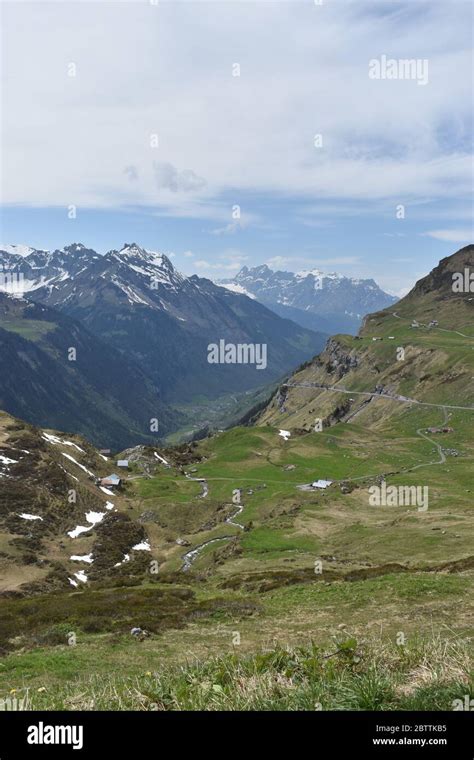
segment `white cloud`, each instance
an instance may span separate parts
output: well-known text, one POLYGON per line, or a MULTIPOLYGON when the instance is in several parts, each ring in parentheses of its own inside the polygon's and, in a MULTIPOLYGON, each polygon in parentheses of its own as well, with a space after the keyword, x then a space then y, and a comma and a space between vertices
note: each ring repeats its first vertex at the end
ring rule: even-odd
POLYGON ((216 228, 211 230, 211 234, 218 236, 235 234, 241 227, 240 219, 227 224, 222 227, 216 228))
POLYGON ((240 251, 232 248, 228 249, 221 253, 212 261, 205 259, 197 259, 193 264, 195 269, 202 271, 212 271, 214 278, 223 277, 240 270, 249 257, 240 251))
POLYGON ((300 199, 391 199, 402 204, 419 197, 456 198, 469 191, 471 178, 467 124, 471 107, 468 3, 446 3, 398 4, 396 13, 382 13, 378 4, 341 0, 319 6, 309 2, 213 2, 211 14, 204 3, 51 3, 11 3, 3 5, 5 76, 3 98, 3 201, 10 203, 107 207, 147 205, 161 214, 220 219, 227 233, 234 231, 219 202, 231 193, 237 204, 244 193, 300 199), (431 82, 423 88, 410 81, 377 81, 368 79, 368 61, 384 52, 399 57, 429 58, 431 82), (232 77, 232 62, 241 63, 241 77, 232 77), (314 133, 323 134, 323 148, 314 148, 314 133), (77 77, 67 77, 67 64, 76 63, 77 77), (150 134, 159 134, 159 148, 150 147, 150 134))
POLYGON ((473 230, 463 229, 441 229, 437 230, 433 230, 422 233, 426 236, 442 241, 449 242, 468 243, 474 240, 473 230))

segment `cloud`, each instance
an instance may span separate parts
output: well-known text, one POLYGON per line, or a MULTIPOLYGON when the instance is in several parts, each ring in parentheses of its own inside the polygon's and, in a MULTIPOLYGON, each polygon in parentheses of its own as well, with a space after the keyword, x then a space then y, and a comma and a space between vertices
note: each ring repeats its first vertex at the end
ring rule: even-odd
POLYGON ((189 251, 185 251, 183 255, 188 258, 194 256, 194 253, 192 251, 188 250, 189 251))
POLYGON ((241 224, 240 220, 235 220, 222 227, 217 228, 210 231, 210 234, 218 236, 235 234, 239 230, 241 229, 241 224))
POLYGON ((219 254, 213 262, 206 259, 199 259, 194 262, 194 267, 199 270, 205 270, 212 271, 215 277, 219 277, 219 273, 222 275, 239 271, 242 267, 249 257, 247 255, 236 249, 231 248, 219 254))
POLYGON ((423 235, 442 241, 449 242, 455 242, 460 243, 464 242, 468 243, 473 241, 474 235, 472 230, 464 229, 442 229, 438 230, 433 230, 423 233, 423 235))
POLYGON ((193 171, 188 169, 179 171, 175 166, 168 162, 154 162, 153 167, 156 185, 161 189, 167 189, 174 193, 183 192, 191 192, 199 190, 205 187, 206 181, 204 178, 200 177, 193 171))
MULTIPOLYGON (((421 3, 422 13, 415 13, 413 1, 397 3, 397 12, 381 13, 373 2, 336 1, 320 7, 313 3, 215 2, 212 14, 204 14, 202 3, 50 3, 47 15, 41 3, 5 3, 3 9, 4 51, 10 74, 3 83, 3 203, 63 206, 69 202, 95 207, 147 206, 152 214, 157 208, 157 188, 163 212, 178 216, 196 211, 185 202, 191 197, 209 205, 231 193, 238 197, 290 198, 305 203, 320 199, 406 202, 423 197, 444 199, 464 197, 471 180, 470 152, 471 78, 469 3, 421 3), (402 58, 429 58, 431 80, 425 88, 408 81, 370 80, 367 62, 384 51, 402 58), (130 49, 130 39, 141 53, 131 67, 129 57, 116 52, 130 49), (66 62, 75 61, 78 76, 68 79, 66 62), (241 77, 232 77, 232 61, 242 61, 241 77), (149 135, 159 131, 159 147, 151 149, 149 135), (137 180, 120 170, 123 165, 136 168, 137 180), (315 132, 323 135, 322 148, 314 147, 315 132)), ((224 234, 232 234, 233 228, 226 224, 224 234)))
POLYGON ((283 267, 290 268, 290 271, 294 271, 301 266, 311 269, 315 269, 327 267, 359 264, 360 260, 359 256, 345 256, 320 258, 297 256, 284 256, 278 255, 266 260, 265 263, 272 269, 277 269, 283 267))

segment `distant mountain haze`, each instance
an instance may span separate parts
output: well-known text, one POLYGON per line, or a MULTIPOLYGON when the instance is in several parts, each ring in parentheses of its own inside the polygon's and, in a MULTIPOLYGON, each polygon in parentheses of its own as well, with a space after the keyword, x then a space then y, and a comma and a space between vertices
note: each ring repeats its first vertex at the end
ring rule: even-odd
POLYGON ((250 268, 244 266, 234 278, 223 280, 218 283, 235 292, 245 294, 260 301, 280 316, 291 319, 306 328, 323 331, 332 334, 341 332, 355 334, 360 327, 363 317, 368 313, 385 308, 395 302, 396 298, 384 292, 373 279, 360 279, 347 277, 333 273, 325 273, 317 269, 295 272, 273 271, 266 265, 250 268))

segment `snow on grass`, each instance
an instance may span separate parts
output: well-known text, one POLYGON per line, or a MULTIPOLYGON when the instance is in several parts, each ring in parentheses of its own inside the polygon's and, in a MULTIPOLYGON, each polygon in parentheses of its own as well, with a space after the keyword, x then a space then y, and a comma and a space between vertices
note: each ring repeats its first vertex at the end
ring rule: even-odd
POLYGON ((15 460, 7 457, 3 455, 0 455, 0 463, 8 465, 9 464, 17 463, 20 460, 15 460))
POLYGON ((43 518, 40 516, 30 514, 26 513, 20 513, 19 516, 24 519, 27 520, 38 520, 43 521, 43 518))
POLYGON ((75 480, 78 481, 79 479, 75 476, 68 472, 65 468, 60 465, 58 465, 66 474, 75 480))
POLYGON ((93 525, 100 523, 103 519, 105 517, 106 513, 90 511, 84 516, 86 516, 86 520, 93 525))
POLYGON ((150 546, 149 541, 145 540, 145 541, 139 543, 133 546, 132 549, 138 551, 151 551, 151 547, 150 546))
POLYGON ((63 440, 63 444, 66 445, 75 447, 76 449, 82 453, 85 453, 85 450, 83 449, 75 443, 71 441, 63 440))
POLYGON ((100 490, 101 490, 108 495, 113 496, 114 494, 112 491, 103 486, 99 486, 100 490))
POLYGON ((69 581, 71 585, 77 588, 78 586, 78 585, 77 581, 73 580, 72 578, 68 578, 69 581))
POLYGON ((291 432, 286 430, 279 430, 279 436, 280 436, 286 441, 290 438, 291 434, 291 432))
POLYGON ((108 461, 108 459, 105 455, 101 454, 98 455, 105 461, 108 461))
POLYGON ((114 504, 111 502, 107 501, 105 507, 108 510, 112 510, 114 508, 114 504))
POLYGON ((70 560, 75 561, 85 562, 90 564, 94 562, 92 555, 92 553, 84 555, 71 555, 70 560))
POLYGON ((59 444, 62 442, 60 438, 51 434, 45 433, 43 433, 42 438, 48 442, 52 444, 59 444))
POLYGON ((167 465, 169 464, 168 462, 155 451, 154 452, 154 456, 163 463, 167 465))
POLYGON ((81 570, 75 573, 74 574, 75 578, 82 582, 86 583, 88 578, 87 576, 83 570, 81 570))
POLYGON ((62 455, 74 463, 78 466, 89 475, 95 478, 95 475, 83 465, 78 462, 70 455, 66 453, 62 452, 62 455))
POLYGON ((123 560, 115 564, 114 567, 119 567, 123 564, 130 561, 130 555, 128 554, 124 554, 124 556, 123 560))
POLYGON ((42 438, 48 442, 54 445, 58 445, 58 444, 70 446, 74 447, 82 453, 85 453, 84 449, 83 449, 75 443, 71 441, 64 440, 55 435, 43 432, 42 438))
POLYGON ((91 524, 88 526, 83 526, 79 525, 74 529, 66 534, 72 538, 75 538, 85 532, 89 531, 91 527, 101 522, 107 513, 90 511, 85 515, 87 521, 91 524))
POLYGON ((89 531, 91 528, 91 526, 81 526, 77 525, 76 528, 66 534, 72 538, 76 538, 83 533, 89 531))

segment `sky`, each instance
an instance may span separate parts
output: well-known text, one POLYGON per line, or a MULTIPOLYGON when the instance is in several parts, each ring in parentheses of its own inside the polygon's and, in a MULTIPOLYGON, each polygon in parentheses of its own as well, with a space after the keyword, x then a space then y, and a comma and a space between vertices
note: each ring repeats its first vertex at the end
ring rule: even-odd
POLYGON ((372 277, 388 292, 401 296, 444 257, 472 241, 472 4, 463 0, 410 0, 403 2, 348 0, 218 0, 56 1, 2 1, 0 7, 2 20, 0 174, 0 241, 52 249, 77 241, 102 253, 131 242, 172 255, 174 265, 186 274, 196 273, 211 279, 234 276, 241 267, 263 264, 290 271, 315 268, 356 277, 372 277), (418 62, 406 74, 401 60, 418 62))

